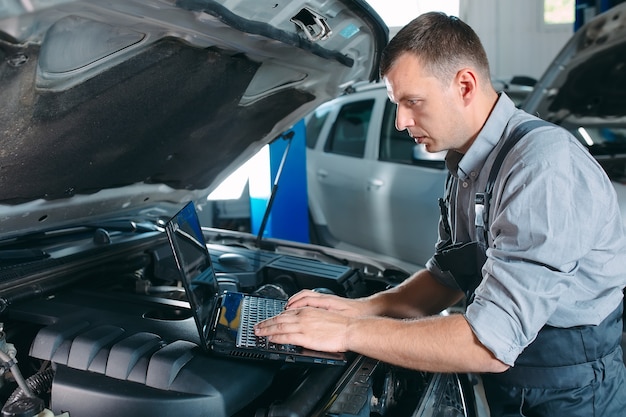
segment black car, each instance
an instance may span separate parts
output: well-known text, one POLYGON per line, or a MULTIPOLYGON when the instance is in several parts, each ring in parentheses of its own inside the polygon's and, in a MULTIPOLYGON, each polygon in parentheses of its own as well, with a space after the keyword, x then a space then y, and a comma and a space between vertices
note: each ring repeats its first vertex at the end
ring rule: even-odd
MULTIPOLYGON (((165 223, 190 200, 200 212, 207 206, 206 197, 230 172, 324 101, 329 100, 354 83, 376 79, 379 54, 387 41, 387 28, 365 1, 153 0, 32 1, 4 0, 0 6, 0 364, 0 399, 3 416, 68 415, 73 417, 181 415, 191 416, 470 416, 476 414, 475 380, 464 375, 422 373, 391 366, 357 355, 350 355, 346 365, 315 365, 217 356, 199 347, 199 336, 165 231, 165 223)), ((221 288, 249 293, 290 295, 303 288, 317 288, 350 297, 363 296, 399 283, 409 274, 391 265, 335 250, 222 230, 202 229, 221 288)))

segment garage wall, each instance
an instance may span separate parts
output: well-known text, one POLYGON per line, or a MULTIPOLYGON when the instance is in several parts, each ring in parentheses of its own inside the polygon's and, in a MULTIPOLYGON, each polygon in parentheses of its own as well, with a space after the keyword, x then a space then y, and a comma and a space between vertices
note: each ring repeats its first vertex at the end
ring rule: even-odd
POLYGON ((515 75, 526 75, 539 78, 553 59, 573 33, 574 29, 573 25, 544 25, 543 20, 543 0, 461 0, 459 17, 473 27, 482 40, 490 60, 493 75, 499 77, 509 77, 515 75))

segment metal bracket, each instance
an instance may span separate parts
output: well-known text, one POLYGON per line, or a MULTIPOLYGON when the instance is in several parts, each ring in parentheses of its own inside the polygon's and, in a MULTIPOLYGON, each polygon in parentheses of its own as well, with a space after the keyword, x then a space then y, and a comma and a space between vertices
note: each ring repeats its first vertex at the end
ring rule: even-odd
POLYGON ((291 18, 290 21, 296 24, 305 34, 310 41, 314 42, 327 39, 332 33, 330 26, 326 23, 326 18, 311 9, 305 7, 298 12, 298 14, 291 18))

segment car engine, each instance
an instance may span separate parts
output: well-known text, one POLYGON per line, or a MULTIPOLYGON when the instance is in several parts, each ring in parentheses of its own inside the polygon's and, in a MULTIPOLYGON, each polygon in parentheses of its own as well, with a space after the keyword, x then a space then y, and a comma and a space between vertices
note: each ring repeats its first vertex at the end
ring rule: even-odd
MULTIPOLYGON (((45 242, 45 252, 54 256, 29 262, 6 262, 0 270, 4 287, 0 287, 3 326, 0 338, 2 416, 146 416, 161 415, 257 417, 324 416, 474 416, 469 378, 457 375, 434 375, 395 367, 358 355, 353 355, 347 366, 305 365, 217 357, 202 349, 185 294, 179 282, 169 247, 160 236, 130 238, 100 229, 86 234, 81 241, 53 238, 45 242)), ((317 289, 351 297, 361 296, 384 288, 405 276, 380 278, 380 274, 330 257, 323 259, 249 247, 245 242, 228 239, 216 243, 214 238, 208 247, 222 288, 235 291, 290 295, 303 288, 317 289)))

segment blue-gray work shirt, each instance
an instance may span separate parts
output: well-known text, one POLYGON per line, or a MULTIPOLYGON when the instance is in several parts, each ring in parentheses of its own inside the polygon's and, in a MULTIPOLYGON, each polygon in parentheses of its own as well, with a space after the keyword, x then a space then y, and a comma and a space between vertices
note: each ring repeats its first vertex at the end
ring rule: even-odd
MULTIPOLYGON (((549 126, 537 128, 523 138, 509 153, 502 166, 494 187, 489 219, 489 245, 486 262, 482 270, 483 278, 465 315, 477 338, 501 361, 512 366, 523 349, 532 342, 544 324, 559 327, 599 324, 622 301, 622 290, 626 284, 626 238, 615 191, 604 171, 581 143, 564 129, 549 126)), ((477 138, 465 155, 450 151, 445 159, 452 175, 458 178, 456 195, 452 195, 449 219, 453 243, 476 241, 474 211, 475 193, 484 191, 493 160, 503 141, 516 125, 534 117, 516 108, 506 94, 501 94, 494 109, 477 138)), ((426 266, 443 284, 449 284, 448 277, 430 260, 426 266)), ((448 238, 441 224, 439 246, 448 238)))

